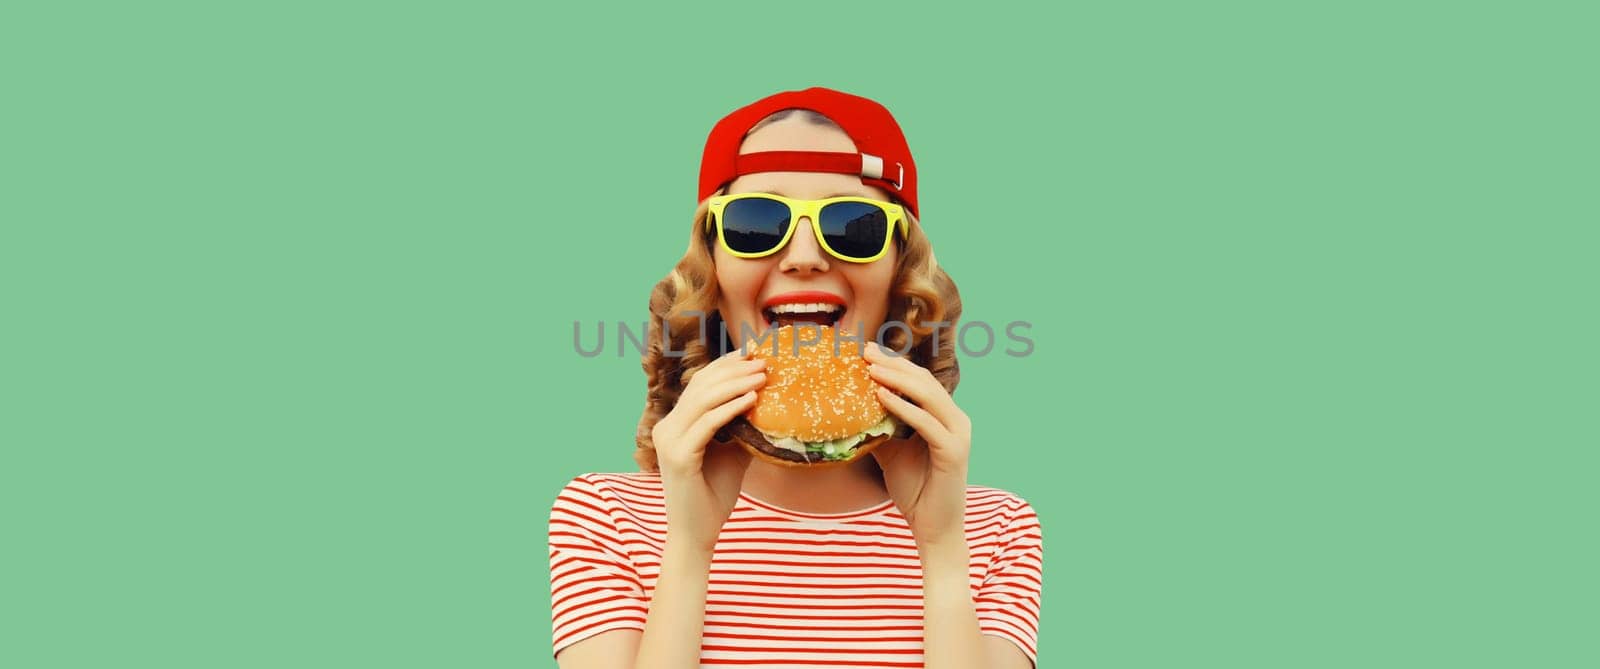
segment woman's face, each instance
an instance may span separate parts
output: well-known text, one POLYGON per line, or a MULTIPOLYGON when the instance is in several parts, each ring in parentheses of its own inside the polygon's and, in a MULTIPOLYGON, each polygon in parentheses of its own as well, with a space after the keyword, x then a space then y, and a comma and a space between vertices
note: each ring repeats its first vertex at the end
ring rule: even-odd
MULTIPOLYGON (((786 246, 770 256, 751 259, 734 257, 713 240, 712 246, 720 297, 718 306, 735 347, 744 345, 745 332, 762 333, 771 323, 773 302, 802 291, 826 293, 841 305, 831 316, 835 327, 873 340, 886 317, 898 248, 893 243, 885 256, 871 263, 851 263, 834 258, 820 247, 808 218, 802 218, 786 246)), ((740 176, 728 185, 727 193, 764 192, 799 199, 819 199, 843 194, 892 201, 885 190, 862 183, 858 176, 836 173, 802 172, 765 172, 740 176)), ((856 152, 851 138, 835 127, 812 123, 797 114, 766 124, 745 137, 739 153, 782 150, 856 152)), ((802 299, 810 303, 831 301, 813 296, 802 299)))

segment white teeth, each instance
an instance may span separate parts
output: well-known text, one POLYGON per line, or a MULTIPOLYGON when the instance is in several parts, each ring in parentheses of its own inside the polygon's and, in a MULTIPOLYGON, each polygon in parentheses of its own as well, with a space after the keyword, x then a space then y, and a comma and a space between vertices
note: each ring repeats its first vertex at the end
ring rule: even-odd
POLYGON ((773 305, 770 310, 775 313, 815 313, 820 312, 833 313, 843 308, 839 305, 826 303, 788 303, 784 304, 773 305))

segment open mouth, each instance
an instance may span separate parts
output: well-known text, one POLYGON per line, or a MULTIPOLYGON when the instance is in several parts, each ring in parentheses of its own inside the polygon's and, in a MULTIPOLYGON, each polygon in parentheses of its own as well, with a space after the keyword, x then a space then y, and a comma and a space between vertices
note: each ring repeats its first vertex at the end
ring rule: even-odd
POLYGON ((761 310, 764 329, 781 327, 798 323, 811 323, 819 325, 834 326, 844 314, 845 306, 836 304, 816 302, 814 303, 793 303, 777 304, 761 310))

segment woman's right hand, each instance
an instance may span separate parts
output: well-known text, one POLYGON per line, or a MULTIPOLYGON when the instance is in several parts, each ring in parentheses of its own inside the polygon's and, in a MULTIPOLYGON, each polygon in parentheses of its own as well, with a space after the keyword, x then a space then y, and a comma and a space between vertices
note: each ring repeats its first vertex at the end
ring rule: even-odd
POLYGON ((727 353, 693 373, 672 410, 654 425, 652 435, 665 495, 669 542, 676 539, 709 556, 739 496, 744 475, 752 456, 740 445, 710 442, 717 430, 756 404, 756 390, 766 383, 766 362, 741 349, 727 353))

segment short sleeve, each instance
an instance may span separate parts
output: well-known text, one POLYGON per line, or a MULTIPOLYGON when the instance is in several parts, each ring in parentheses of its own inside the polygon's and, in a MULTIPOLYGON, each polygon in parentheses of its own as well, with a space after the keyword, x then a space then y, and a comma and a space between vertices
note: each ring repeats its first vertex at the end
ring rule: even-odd
POLYGON ((644 629, 648 603, 640 578, 619 538, 620 534, 608 510, 611 504, 590 476, 585 474, 574 479, 557 496, 549 516, 549 546, 552 610, 553 655, 576 641, 613 629, 644 629))
POLYGON ((1030 504, 1013 494, 1007 503, 1012 513, 999 539, 999 546, 978 590, 975 605, 982 633, 1007 639, 1019 646, 1032 662, 1037 663, 1037 645, 1042 587, 1042 533, 1038 518, 1030 504))

